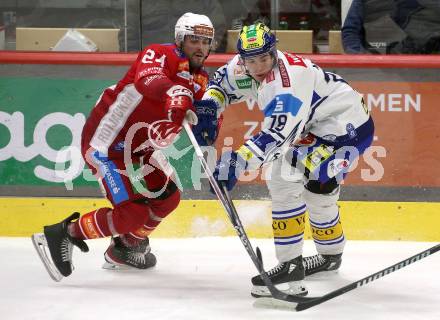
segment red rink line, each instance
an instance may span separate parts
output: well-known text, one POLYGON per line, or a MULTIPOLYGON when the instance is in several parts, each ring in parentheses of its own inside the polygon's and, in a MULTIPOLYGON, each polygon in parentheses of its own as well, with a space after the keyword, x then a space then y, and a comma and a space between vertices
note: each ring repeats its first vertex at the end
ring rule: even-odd
MULTIPOLYGON (((66 52, 38 52, 16 51, 0 51, 0 64, 49 64, 72 65, 108 65, 112 66, 123 65, 129 65, 136 59, 137 53, 84 53, 80 52, 76 53, 66 52)), ((323 67, 346 68, 440 68, 440 55, 351 55, 329 54, 316 54, 308 55, 303 55, 323 67)), ((210 67, 219 67, 233 57, 233 54, 211 54, 208 59, 206 65, 210 67)))

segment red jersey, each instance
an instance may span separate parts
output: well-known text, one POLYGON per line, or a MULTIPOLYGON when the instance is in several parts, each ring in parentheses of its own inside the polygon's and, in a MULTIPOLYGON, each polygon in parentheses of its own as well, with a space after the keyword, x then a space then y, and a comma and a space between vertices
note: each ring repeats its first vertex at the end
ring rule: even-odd
POLYGON ((131 148, 132 153, 141 146, 152 146, 148 142, 151 132, 149 132, 150 125, 158 121, 167 119, 167 113, 165 109, 165 102, 168 96, 175 86, 182 86, 191 91, 194 99, 201 99, 206 89, 208 81, 208 75, 203 68, 190 71, 188 59, 175 44, 154 44, 145 48, 139 54, 136 60, 122 79, 114 86, 106 88, 88 118, 84 127, 82 135, 82 142, 83 154, 90 146, 109 158, 123 158, 124 149, 131 148))

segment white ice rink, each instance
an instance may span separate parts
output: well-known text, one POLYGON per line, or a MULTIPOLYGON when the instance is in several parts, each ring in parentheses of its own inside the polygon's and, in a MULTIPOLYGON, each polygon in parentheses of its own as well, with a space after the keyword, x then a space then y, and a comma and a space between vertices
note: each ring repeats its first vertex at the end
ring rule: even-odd
MULTIPOLYGON (((88 241, 91 252, 84 254, 75 249, 74 258, 76 269, 70 277, 57 284, 50 279, 33 248, 30 239, 18 238, 0 238, 0 285, 0 320, 39 319, 43 320, 124 319, 291 319, 360 320, 397 319, 401 320, 414 319, 428 320, 440 319, 440 253, 437 253, 383 278, 308 310, 300 312, 258 308, 253 305, 255 300, 250 295, 250 277, 255 274, 255 268, 238 238, 201 238, 190 239, 151 239, 152 248, 158 259, 158 264, 154 269, 145 271, 110 271, 101 269, 102 255, 109 240, 88 241)), ((316 275, 307 281, 310 295, 321 295, 373 273, 430 247, 434 243, 406 242, 370 242, 348 241, 343 258, 343 263, 339 273, 323 276, 316 275)), ((275 264, 272 240, 252 239, 253 244, 261 247, 267 269, 275 264)), ((313 253, 313 242, 307 241, 305 245, 305 253, 313 253)))

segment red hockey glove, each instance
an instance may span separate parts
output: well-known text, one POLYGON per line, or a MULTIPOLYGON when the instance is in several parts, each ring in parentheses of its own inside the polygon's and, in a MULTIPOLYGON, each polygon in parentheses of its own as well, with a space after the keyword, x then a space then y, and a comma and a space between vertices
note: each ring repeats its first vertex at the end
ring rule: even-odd
POLYGON ((192 92, 188 89, 180 85, 176 85, 171 88, 167 91, 168 97, 165 104, 165 108, 168 114, 168 118, 177 126, 182 126, 183 118, 187 117, 188 122, 192 124, 197 124, 197 118, 193 104, 192 92))

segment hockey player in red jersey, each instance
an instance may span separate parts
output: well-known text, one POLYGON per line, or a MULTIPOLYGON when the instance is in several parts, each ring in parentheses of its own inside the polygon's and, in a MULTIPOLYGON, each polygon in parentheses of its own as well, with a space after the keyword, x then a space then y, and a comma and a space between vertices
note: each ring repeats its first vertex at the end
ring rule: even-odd
POLYGON ((126 74, 115 86, 105 89, 89 116, 82 132, 82 153, 88 165, 97 176, 113 207, 105 207, 80 215, 76 212, 60 223, 44 227, 44 233, 34 234, 32 240, 50 275, 58 281, 72 273, 72 249, 74 244, 84 251, 88 251, 85 240, 112 236, 111 244, 105 253, 106 267, 113 268, 124 266, 145 269, 156 265, 156 258, 150 251, 148 237, 165 217, 179 205, 180 193, 175 184, 165 158, 158 149, 171 142, 180 130, 185 117, 191 124, 196 124, 199 117, 203 122, 203 113, 196 115, 193 101, 203 96, 209 77, 202 67, 210 51, 215 29, 207 16, 187 12, 175 24, 175 44, 154 44, 144 48, 126 74))

